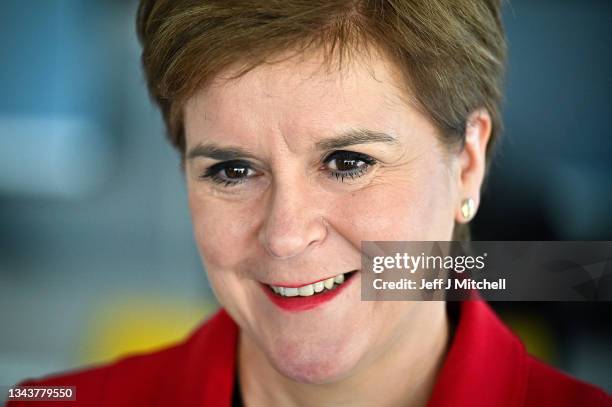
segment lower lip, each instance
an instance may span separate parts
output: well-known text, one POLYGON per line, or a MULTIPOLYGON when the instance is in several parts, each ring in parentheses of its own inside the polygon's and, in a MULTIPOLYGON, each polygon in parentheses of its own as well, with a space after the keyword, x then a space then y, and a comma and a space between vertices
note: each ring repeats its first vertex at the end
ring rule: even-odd
POLYGON ((332 300, 349 286, 355 278, 355 272, 351 277, 342 284, 331 290, 328 290, 322 293, 304 297, 300 296, 289 297, 285 297, 275 294, 268 285, 262 284, 262 288, 273 304, 286 311, 295 312, 310 310, 332 300))

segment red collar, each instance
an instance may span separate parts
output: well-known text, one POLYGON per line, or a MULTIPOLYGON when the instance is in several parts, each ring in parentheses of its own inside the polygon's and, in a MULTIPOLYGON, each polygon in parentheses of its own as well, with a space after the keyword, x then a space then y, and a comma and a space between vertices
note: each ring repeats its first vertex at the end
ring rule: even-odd
POLYGON ((527 387, 528 367, 527 354, 521 341, 506 328, 484 301, 475 300, 461 302, 459 322, 451 346, 439 375, 428 407, 457 406, 469 406, 474 407, 491 406, 493 399, 497 407, 513 407, 522 405, 527 387))
MULTIPOLYGON (((485 302, 476 300, 461 302, 459 320, 452 343, 436 383, 428 407, 455 406, 490 406, 493 399, 496 406, 505 407, 520 406, 525 395, 527 375, 527 358, 523 345, 498 319, 485 302)), ((168 395, 168 402, 175 405, 192 404, 197 400, 201 401, 196 405, 213 406, 230 406, 235 372, 235 361, 238 333, 238 328, 225 311, 220 310, 194 334, 182 348, 184 363, 176 371, 182 372, 175 379, 176 391, 168 395)))

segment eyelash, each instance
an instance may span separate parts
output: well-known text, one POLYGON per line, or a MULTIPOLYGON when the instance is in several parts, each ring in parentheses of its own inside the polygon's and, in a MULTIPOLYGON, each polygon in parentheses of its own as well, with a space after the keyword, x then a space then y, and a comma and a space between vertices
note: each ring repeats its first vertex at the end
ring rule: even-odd
POLYGON ((239 168, 246 169, 247 175, 249 170, 252 170, 251 166, 248 162, 239 160, 232 160, 215 164, 207 168, 200 178, 209 179, 217 184, 221 184, 226 187, 234 186, 243 183, 248 179, 244 177, 233 180, 225 179, 219 176, 219 173, 226 170, 230 168, 239 168))
POLYGON ((352 179, 358 178, 364 175, 369 171, 370 167, 378 163, 375 159, 367 155, 360 153, 342 150, 337 150, 328 155, 323 161, 324 164, 328 164, 334 160, 354 161, 353 162, 358 161, 364 163, 356 168, 348 170, 331 170, 329 176, 344 183, 344 179, 348 177, 352 179))
MULTIPOLYGON (((244 183, 248 178, 248 172, 253 170, 251 166, 248 162, 240 160, 234 160, 217 163, 207 168, 201 176, 225 187, 235 186, 244 183), (224 178, 219 175, 222 171, 226 171, 231 168, 246 171, 247 176, 232 180, 224 178)), ((370 167, 378 163, 375 159, 365 154, 343 150, 336 150, 325 157, 322 162, 325 166, 336 159, 336 167, 339 160, 358 162, 362 162, 359 167, 348 170, 330 170, 329 177, 343 182, 345 178, 355 179, 364 175, 369 171, 370 167)))

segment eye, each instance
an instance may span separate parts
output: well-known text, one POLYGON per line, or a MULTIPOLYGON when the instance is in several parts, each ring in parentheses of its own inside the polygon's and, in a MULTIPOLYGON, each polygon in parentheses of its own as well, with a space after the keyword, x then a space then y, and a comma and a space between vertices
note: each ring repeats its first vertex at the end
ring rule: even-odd
POLYGON ((339 150, 332 153, 325 158, 324 161, 330 173, 330 176, 340 180, 341 181, 348 177, 354 179, 364 175, 372 165, 376 164, 376 160, 370 156, 360 153, 342 150, 339 150))
POLYGON ((230 161, 218 163, 211 166, 201 175, 201 178, 208 178, 214 182, 221 184, 227 187, 239 184, 245 182, 247 179, 257 175, 257 173, 248 162, 236 160, 237 161, 230 161))

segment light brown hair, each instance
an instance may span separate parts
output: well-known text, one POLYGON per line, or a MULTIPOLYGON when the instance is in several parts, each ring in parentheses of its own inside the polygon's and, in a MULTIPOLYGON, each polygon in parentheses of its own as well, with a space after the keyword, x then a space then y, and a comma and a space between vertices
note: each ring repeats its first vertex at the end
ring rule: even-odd
MULTIPOLYGON (((366 52, 372 46, 388 58, 401 72, 410 98, 437 126, 441 140, 448 145, 463 145, 467 116, 477 108, 487 108, 493 123, 489 152, 501 130, 500 108, 506 49, 501 17, 501 0, 201 0, 141 0, 137 15, 137 33, 143 47, 142 62, 150 95, 162 111, 170 141, 183 155, 185 147, 183 108, 186 100, 228 66, 242 63, 238 76, 286 51, 294 50, 299 53, 314 49, 324 50, 328 60, 342 61, 356 52, 366 52)), ((467 228, 461 228, 455 232, 455 238, 461 238, 467 228)))

